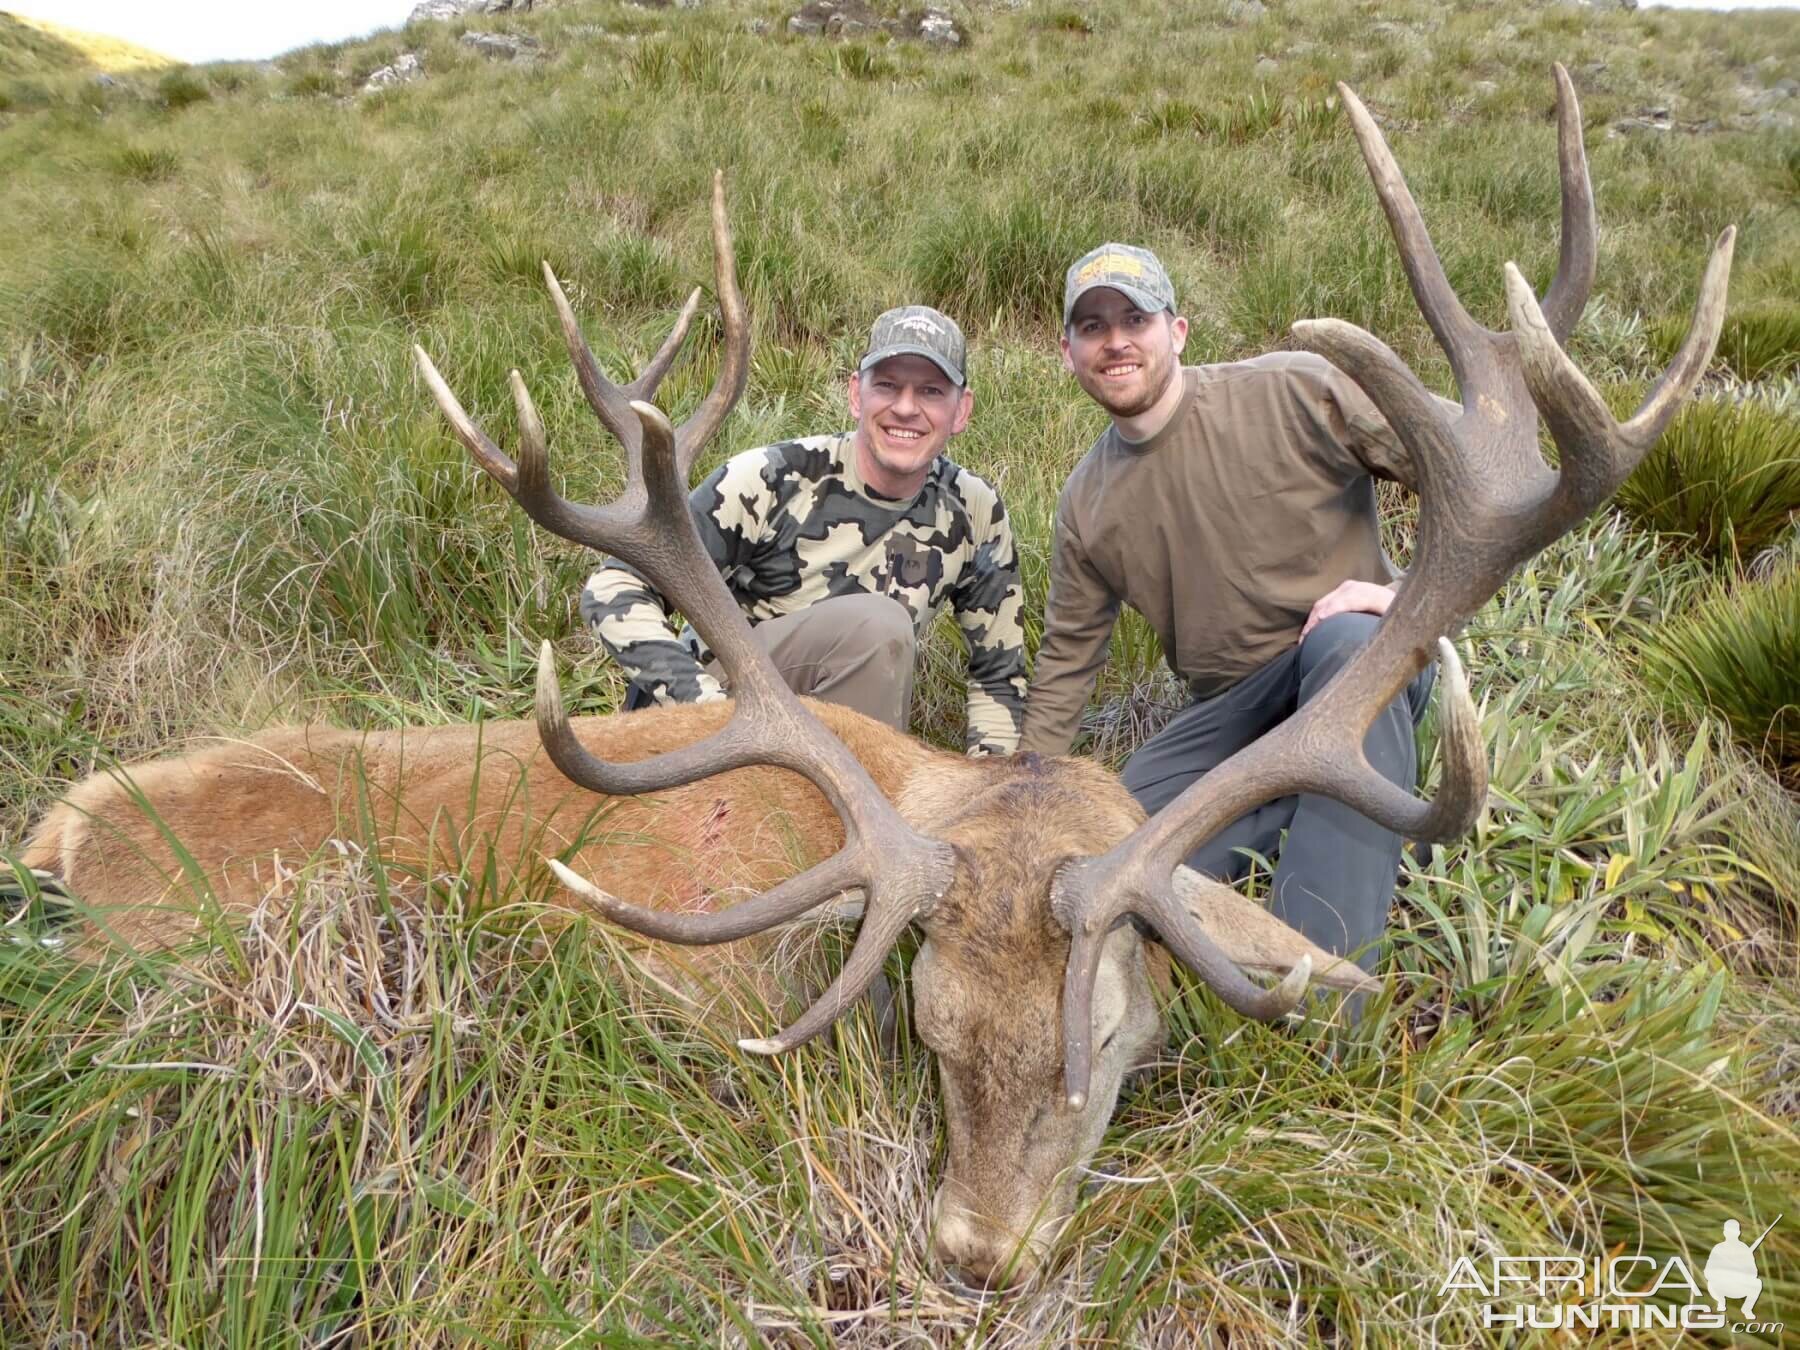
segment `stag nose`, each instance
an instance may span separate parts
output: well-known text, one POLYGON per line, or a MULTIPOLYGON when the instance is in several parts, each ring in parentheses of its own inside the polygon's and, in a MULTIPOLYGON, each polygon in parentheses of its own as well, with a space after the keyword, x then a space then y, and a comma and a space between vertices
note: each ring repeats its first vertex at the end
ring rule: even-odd
POLYGON ((936 1232, 936 1251, 952 1280, 976 1289, 998 1289, 1016 1287, 1029 1279, 1043 1260, 1038 1244, 1001 1231, 977 1216, 952 1204, 939 1204, 936 1232))

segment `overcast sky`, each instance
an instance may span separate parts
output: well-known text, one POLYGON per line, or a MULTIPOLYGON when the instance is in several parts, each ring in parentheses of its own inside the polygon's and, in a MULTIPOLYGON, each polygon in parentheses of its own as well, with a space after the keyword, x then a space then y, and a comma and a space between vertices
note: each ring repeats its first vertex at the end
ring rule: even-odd
MULTIPOLYGON (((188 62, 229 59, 264 59, 308 43, 344 40, 403 23, 416 0, 249 0, 0 0, 0 10, 50 19, 71 27, 119 37, 188 62)), ((1664 0, 1674 8, 1800 8, 1800 0, 1664 0)))

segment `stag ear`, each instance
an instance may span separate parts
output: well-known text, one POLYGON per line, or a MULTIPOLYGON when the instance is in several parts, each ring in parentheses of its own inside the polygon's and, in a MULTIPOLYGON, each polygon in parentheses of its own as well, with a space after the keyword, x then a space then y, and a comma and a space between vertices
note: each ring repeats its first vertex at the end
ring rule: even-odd
POLYGON ((983 883, 983 870, 976 855, 959 844, 949 843, 949 848, 953 856, 949 881, 944 890, 929 907, 922 909, 916 916, 916 923, 928 934, 939 924, 959 917, 967 907, 967 896, 979 893, 983 883))
POLYGON ((1244 970, 1286 976, 1304 961, 1309 961, 1315 985, 1346 992, 1372 992, 1381 986, 1346 958, 1329 953, 1280 921, 1266 909, 1231 888, 1184 867, 1177 867, 1173 881, 1176 896, 1227 958, 1244 970))

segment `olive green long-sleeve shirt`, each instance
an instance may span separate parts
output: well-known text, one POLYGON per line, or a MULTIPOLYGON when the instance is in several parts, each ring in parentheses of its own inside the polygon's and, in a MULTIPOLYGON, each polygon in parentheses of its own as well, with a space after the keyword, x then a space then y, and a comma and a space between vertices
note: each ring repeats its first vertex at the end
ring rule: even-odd
POLYGON ((1059 498, 1043 638, 1030 688, 1020 749, 1053 756, 1069 752, 1123 602, 1141 611, 1157 634, 1170 667, 1202 698, 1221 692, 1293 645, 1314 602, 1346 579, 1387 584, 1395 574, 1381 548, 1373 475, 1416 486, 1410 458, 1374 406, 1350 378, 1314 354, 1281 352, 1236 363, 1184 368, 1185 397, 1164 429, 1135 445, 1109 427, 1077 465, 1059 498))

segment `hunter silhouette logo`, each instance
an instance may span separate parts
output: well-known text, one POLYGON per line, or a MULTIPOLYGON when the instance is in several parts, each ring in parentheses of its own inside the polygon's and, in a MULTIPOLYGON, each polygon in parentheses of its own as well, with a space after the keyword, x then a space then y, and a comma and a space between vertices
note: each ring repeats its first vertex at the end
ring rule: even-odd
POLYGON ((1737 1220, 1727 1220, 1722 1227, 1724 1240, 1713 1246, 1703 1271, 1709 1293, 1715 1300, 1721 1313, 1728 1301, 1742 1299, 1741 1313, 1745 1320, 1753 1318, 1755 1303, 1761 1292, 1763 1282, 1757 1277, 1754 1253, 1782 1216, 1778 1215, 1755 1241, 1747 1246, 1739 1240, 1740 1226, 1737 1220))
POLYGON ((1740 1241, 1741 1224, 1733 1218, 1722 1225, 1723 1240, 1713 1245, 1702 1271, 1703 1287, 1679 1255, 1660 1262, 1650 1255, 1619 1255, 1587 1261, 1572 1255, 1494 1255, 1484 1272, 1471 1257, 1458 1259, 1438 1290, 1440 1297, 1458 1290, 1472 1291, 1480 1299, 1479 1316, 1483 1328, 1554 1329, 1728 1329, 1735 1333, 1781 1334, 1784 1323, 1752 1320, 1763 1285, 1757 1273, 1755 1252, 1784 1215, 1778 1215, 1751 1244, 1740 1241), (1728 1320, 1727 1302, 1741 1302, 1739 1320, 1728 1320))

